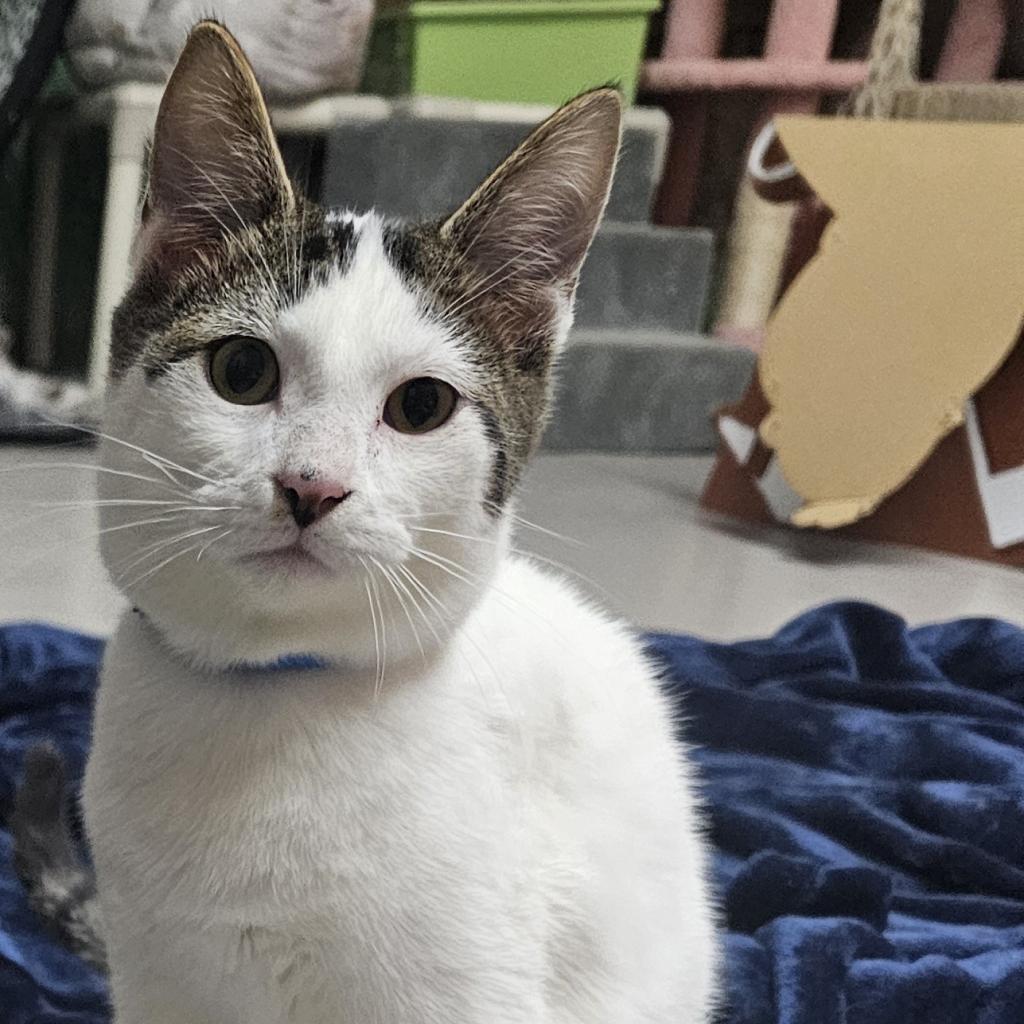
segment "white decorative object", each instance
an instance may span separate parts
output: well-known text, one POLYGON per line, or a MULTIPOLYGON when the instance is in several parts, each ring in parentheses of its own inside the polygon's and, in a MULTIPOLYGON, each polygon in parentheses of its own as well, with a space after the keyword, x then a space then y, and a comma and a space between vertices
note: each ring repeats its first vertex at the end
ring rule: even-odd
POLYGON ((268 99, 278 102, 297 101, 320 93, 354 91, 360 82, 374 7, 374 0, 79 0, 67 31, 68 56, 76 73, 89 88, 100 88, 128 81, 164 83, 191 28, 200 19, 213 17, 223 22, 246 50, 268 99))
POLYGON ((975 401, 971 399, 965 405, 965 424, 975 477, 982 503, 989 535, 993 547, 1000 551, 1024 540, 1024 468, 1019 467, 993 472, 990 466, 987 452, 978 417, 975 401))

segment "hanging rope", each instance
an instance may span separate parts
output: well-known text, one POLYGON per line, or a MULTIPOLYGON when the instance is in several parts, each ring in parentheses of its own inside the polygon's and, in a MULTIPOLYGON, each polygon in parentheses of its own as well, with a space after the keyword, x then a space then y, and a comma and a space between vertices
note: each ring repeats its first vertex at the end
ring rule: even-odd
POLYGON ((866 83, 848 99, 845 112, 857 117, 876 118, 888 118, 893 116, 895 99, 898 91, 918 81, 919 71, 923 9, 923 0, 882 0, 868 59, 869 69, 866 83))

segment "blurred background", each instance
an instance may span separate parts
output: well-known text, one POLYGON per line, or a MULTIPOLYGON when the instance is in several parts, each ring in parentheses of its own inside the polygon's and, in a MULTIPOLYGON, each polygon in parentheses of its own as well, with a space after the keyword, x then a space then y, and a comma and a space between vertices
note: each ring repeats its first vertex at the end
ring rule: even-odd
MULTIPOLYGON (((96 423, 110 316, 127 281, 130 245, 145 172, 147 143, 164 81, 193 21, 216 15, 236 34, 257 68, 294 178, 324 204, 362 209, 373 206, 398 217, 434 217, 452 209, 553 106, 595 84, 618 82, 629 102, 621 161, 608 213, 583 272, 574 334, 563 364, 557 408, 524 499, 546 526, 597 541, 587 556, 534 531, 527 545, 594 578, 634 622, 724 635, 769 629, 817 599, 852 595, 877 600, 919 620, 967 610, 1017 615, 1018 574, 980 564, 958 569, 932 556, 836 545, 832 538, 718 524, 697 503, 719 441, 714 413, 747 389, 772 305, 801 262, 806 201, 757 191, 746 170, 751 144, 776 113, 922 116, 892 97, 912 79, 988 90, 1024 74, 1023 0, 531 0, 80 0, 0 0, 0 440, 16 445, 71 436, 54 422, 96 423), (872 65, 892 89, 864 89, 872 65), (722 581, 712 596, 691 586, 694 579, 722 581), (900 36, 899 25, 916 27, 910 44, 900 36)), ((10 594, 10 615, 42 614, 101 629, 111 620, 107 610, 94 616, 67 590, 67 608, 28 600, 31 587, 10 594)), ((78 487, 51 475, 35 477, 46 498, 78 487)), ((30 450, 9 447, 12 463, 39 461, 30 450)), ((1003 119, 1024 119, 1018 97, 1003 119)), ((101 578, 92 563, 82 580, 101 578)))
MULTIPOLYGON (((293 172, 313 196, 331 205, 378 207, 398 216, 434 216, 452 207, 549 107, 592 85, 615 80, 635 104, 628 117, 623 160, 607 223, 584 275, 578 327, 590 354, 571 356, 567 374, 598 384, 602 374, 626 377, 638 387, 619 403, 626 421, 610 418, 605 404, 600 424, 578 422, 580 410, 565 408, 548 441, 554 448, 589 443, 635 450, 696 450, 714 443, 707 410, 740 393, 751 359, 732 347, 756 348, 782 272, 794 206, 761 202, 743 183, 747 149, 758 128, 776 112, 834 111, 865 78, 867 53, 880 9, 878 0, 448 0, 217 1, 5 0, 0 4, 0 147, 0 315, 10 354, 19 365, 99 380, 108 315, 124 284, 126 249, 143 172, 145 144, 163 82, 191 22, 215 13, 240 37, 269 95, 293 172), (645 395, 650 415, 635 415, 636 394, 645 395)), ((1019 77, 1024 69, 1024 5, 1003 0, 930 0, 924 6, 921 77, 973 81, 1019 77)))

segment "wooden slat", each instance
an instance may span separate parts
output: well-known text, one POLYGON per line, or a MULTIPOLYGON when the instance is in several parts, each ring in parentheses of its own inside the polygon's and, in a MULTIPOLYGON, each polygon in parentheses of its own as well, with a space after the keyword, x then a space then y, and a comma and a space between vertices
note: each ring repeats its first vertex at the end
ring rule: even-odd
POLYGON ((1012 82, 991 83, 926 83, 907 87, 894 92, 893 116, 900 119, 1002 123, 1024 123, 1024 83, 1012 82))
POLYGON ((709 91, 714 92, 756 90, 795 92, 846 92, 861 85, 867 76, 867 63, 862 61, 838 60, 804 63, 755 59, 701 59, 679 60, 656 59, 645 62, 641 79, 642 89, 658 93, 709 91))

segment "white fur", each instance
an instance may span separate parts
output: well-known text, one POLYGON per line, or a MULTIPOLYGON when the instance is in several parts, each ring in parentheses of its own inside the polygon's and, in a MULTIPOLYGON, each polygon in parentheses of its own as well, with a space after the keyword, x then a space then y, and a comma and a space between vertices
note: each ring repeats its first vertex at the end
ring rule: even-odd
POLYGON ((479 385, 472 362, 447 329, 422 317, 413 296, 381 256, 379 224, 368 219, 350 270, 277 317, 251 310, 224 314, 226 331, 266 331, 282 365, 282 398, 265 406, 233 407, 211 391, 198 358, 177 364, 151 383, 135 370, 111 390, 104 458, 104 557, 144 615, 127 614, 106 654, 83 800, 105 920, 117 1024, 699 1024, 709 1013, 716 956, 699 813, 670 710, 633 638, 561 583, 507 552, 510 517, 494 518, 482 508, 492 459, 481 418, 468 400, 441 429, 419 436, 398 435, 379 420, 385 397, 404 378, 441 376, 471 399, 479 385), (274 504, 270 478, 310 464, 350 486, 353 496, 305 533, 329 572, 259 573, 237 561, 248 552, 289 542, 299 530, 274 504), (232 668, 239 661, 264 662, 288 653, 316 653, 332 660, 327 670, 295 672, 232 668), (393 592, 371 560, 413 571, 425 589, 393 592), (429 565, 413 547, 451 561, 429 565), (153 462, 114 438, 154 451, 153 462), (174 501, 176 505, 123 505, 131 501, 174 501))

